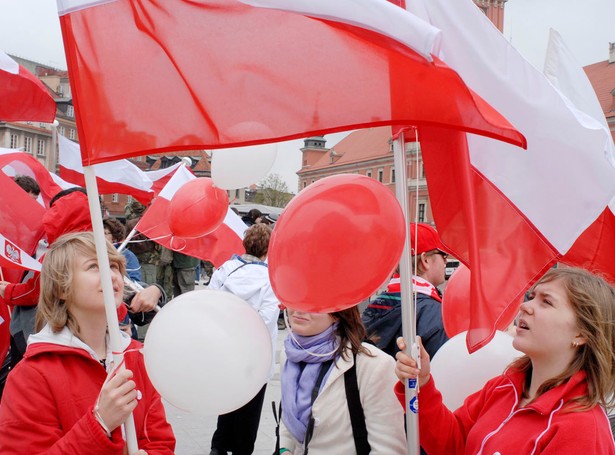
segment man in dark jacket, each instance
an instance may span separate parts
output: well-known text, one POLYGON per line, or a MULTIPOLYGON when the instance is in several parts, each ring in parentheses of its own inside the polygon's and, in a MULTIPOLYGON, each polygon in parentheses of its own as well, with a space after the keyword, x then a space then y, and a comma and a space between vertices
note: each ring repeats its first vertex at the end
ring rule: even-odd
MULTIPOLYGON (((443 327, 442 312, 442 296, 437 287, 445 281, 446 260, 448 255, 445 250, 435 229, 429 225, 421 223, 417 224, 412 223, 410 227, 412 255, 412 265, 416 258, 417 268, 416 273, 413 277, 413 288, 417 296, 417 335, 421 336, 423 345, 431 358, 448 339, 443 327)), ((387 291, 381 294, 369 304, 362 317, 369 336, 375 335, 378 339, 376 343, 378 347, 394 357, 399 350, 396 343, 397 337, 402 336, 401 304, 399 275, 394 275, 387 287, 387 291)))

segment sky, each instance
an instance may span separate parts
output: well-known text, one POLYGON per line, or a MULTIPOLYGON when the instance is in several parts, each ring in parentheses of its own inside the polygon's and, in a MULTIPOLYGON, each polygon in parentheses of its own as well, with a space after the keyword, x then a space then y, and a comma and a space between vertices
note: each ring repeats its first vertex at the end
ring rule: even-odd
MULTIPOLYGON (((550 27, 558 31, 578 61, 583 66, 608 59, 608 42, 615 42, 615 28, 612 21, 615 16, 615 0, 508 0, 505 9, 504 35, 522 55, 537 68, 542 70, 550 27)), ((56 2, 52 0, 0 0, 0 48, 5 52, 62 69, 66 68, 56 2)), ((301 154, 299 150, 303 145, 302 139, 279 144, 278 157, 272 171, 280 174, 292 192, 296 192, 298 186, 296 172, 301 168, 301 154)), ((332 147, 345 137, 348 133, 337 133, 325 136, 327 147, 332 147)))

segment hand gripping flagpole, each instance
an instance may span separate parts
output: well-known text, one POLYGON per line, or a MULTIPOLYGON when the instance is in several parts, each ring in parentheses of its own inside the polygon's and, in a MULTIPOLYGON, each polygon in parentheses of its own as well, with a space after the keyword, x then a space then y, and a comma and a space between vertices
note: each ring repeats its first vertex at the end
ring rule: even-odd
MULTIPOLYGON (((394 142, 394 163, 396 179, 395 184, 397 198, 403 212, 406 232, 404 248, 400 260, 400 275, 402 318, 402 333, 407 346, 406 353, 418 361, 418 352, 416 338, 416 317, 414 303, 411 298, 411 287, 410 248, 407 170, 407 164, 404 135, 402 132, 394 142)), ((407 434, 407 443, 408 455, 420 455, 420 446, 418 426, 418 379, 405 381, 405 411, 407 434)))
MULTIPOLYGON (((114 365, 122 365, 121 368, 125 368, 123 361, 123 355, 121 345, 121 338, 114 298, 110 267, 103 227, 100 202, 95 173, 93 166, 84 166, 84 174, 93 229, 102 287, 111 349, 113 353, 113 359, 114 365)), ((132 454, 138 451, 138 446, 133 415, 131 413, 124 423, 128 453, 132 454)))

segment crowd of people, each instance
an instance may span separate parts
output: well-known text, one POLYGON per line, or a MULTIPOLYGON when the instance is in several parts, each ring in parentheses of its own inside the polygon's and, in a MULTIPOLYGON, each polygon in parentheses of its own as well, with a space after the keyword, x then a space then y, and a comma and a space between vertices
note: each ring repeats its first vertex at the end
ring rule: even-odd
MULTIPOLYGON (((218 268, 209 267, 208 288, 235 294, 256 310, 270 333, 275 360, 280 315, 286 315, 288 330, 280 360, 281 398, 277 414, 278 428, 274 454, 406 454, 404 381, 418 381, 420 393, 419 430, 423 454, 525 453, 542 454, 615 454, 615 445, 606 412, 615 405, 615 289, 601 278, 579 268, 553 268, 531 288, 528 300, 521 304, 512 343, 523 354, 454 411, 446 408, 430 370, 430 360, 448 340, 442 321, 442 292, 448 253, 434 228, 423 223, 410 226, 412 261, 415 265, 412 284, 417 296, 417 331, 421 341, 420 364, 408 355, 401 329, 400 276, 394 273, 384 292, 375 297, 361 315, 357 306, 333 313, 311 313, 283 307, 274 294, 269 277, 267 260, 274 218, 255 209, 242 218, 248 227, 243 240, 244 252, 239 252, 218 268)), ((146 209, 136 201, 126 208, 126 224, 111 218, 103 219, 112 279, 113 295, 120 325, 122 362, 114 364, 118 354, 111 347, 87 196, 82 188, 62 191, 51 200, 43 221, 45 235, 36 257, 42 261, 42 272, 29 272, 20 283, 0 282, 0 300, 11 308, 11 346, 0 377, 0 454, 75 453, 126 454, 124 422, 132 413, 140 454, 174 453, 176 441, 160 397, 147 376, 139 339, 143 335, 134 326, 146 326, 168 299, 193 290, 200 277, 201 260, 165 248, 138 234, 120 253, 118 249, 146 209)), ((253 453, 268 380, 256 395, 241 408, 218 417, 209 455, 253 453)), ((35 198, 40 190, 33 179, 20 176, 14 181, 35 198)), ((271 360, 269 380, 275 370, 271 360)))

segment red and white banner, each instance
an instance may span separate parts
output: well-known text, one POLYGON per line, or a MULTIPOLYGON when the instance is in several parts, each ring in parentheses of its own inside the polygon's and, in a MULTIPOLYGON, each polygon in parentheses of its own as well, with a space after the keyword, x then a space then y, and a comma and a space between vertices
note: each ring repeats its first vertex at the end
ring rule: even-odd
MULTIPOLYGON (((39 241, 45 234, 42 223, 42 219, 45 211, 44 207, 35 200, 14 182, 12 178, 0 171, 0 186, 2 190, 0 197, 0 231, 4 237, 24 251, 26 255, 31 256, 35 254, 39 241)), ((11 266, 10 268, 1 267, 4 280, 16 283, 20 281, 24 271, 11 266)))
POLYGON ((438 30, 385 0, 356 0, 299 0, 269 1, 211 0, 196 2, 156 2, 60 0, 59 7, 84 166, 159 151, 222 148, 256 144, 365 127, 391 124, 438 125, 523 144, 524 139, 508 122, 466 87, 457 74, 436 58, 429 58, 439 36, 438 30))
MULTIPOLYGON (((467 341, 470 352, 480 348, 493 337, 497 321, 511 306, 518 305, 525 290, 565 254, 594 222, 599 221, 597 236, 590 240, 605 239, 605 251, 613 251, 613 236, 606 241, 604 228, 610 221, 605 210, 615 194, 615 170, 608 159, 606 133, 597 122, 577 109, 555 89, 547 79, 522 57, 470 0, 447 1, 443 0, 414 1, 407 4, 427 15, 431 23, 442 30, 441 56, 451 68, 455 69, 472 89, 511 121, 527 137, 527 151, 480 136, 436 128, 418 128, 436 225, 445 245, 471 269, 471 318, 467 341)), ((615 272, 610 263, 606 274, 615 272)))
MULTIPOLYGON (((155 171, 144 172, 126 159, 122 159, 109 163, 94 165, 98 188, 100 194, 111 194, 116 193, 131 195, 146 206, 164 186, 171 176, 180 165, 179 163, 171 167, 155 171)), ((58 139, 59 149, 59 173, 64 180, 80 186, 85 186, 85 180, 79 144, 59 135, 58 139)))
POLYGON ((24 175, 33 178, 38 184, 40 188, 42 201, 44 206, 48 208, 50 199, 63 189, 55 180, 53 175, 35 158, 30 154, 14 149, 10 149, 0 148, 0 168, 4 174, 10 177, 14 177, 20 175, 24 175))
POLYGON ((50 123, 54 121, 56 112, 56 104, 46 87, 32 74, 0 50, 0 121, 33 121, 50 123))
POLYGON ((0 266, 3 270, 6 268, 16 268, 22 270, 28 270, 41 271, 41 263, 30 256, 14 243, 5 238, 1 233, 0 235, 0 266))
POLYGON ((182 165, 175 173, 141 218, 135 229, 147 237, 168 248, 191 256, 210 261, 218 268, 234 254, 241 254, 245 252, 243 245, 243 235, 247 228, 239 216, 229 208, 223 223, 212 233, 202 237, 191 239, 186 239, 173 236, 167 220, 168 211, 172 197, 182 185, 196 178, 192 173, 182 165))

